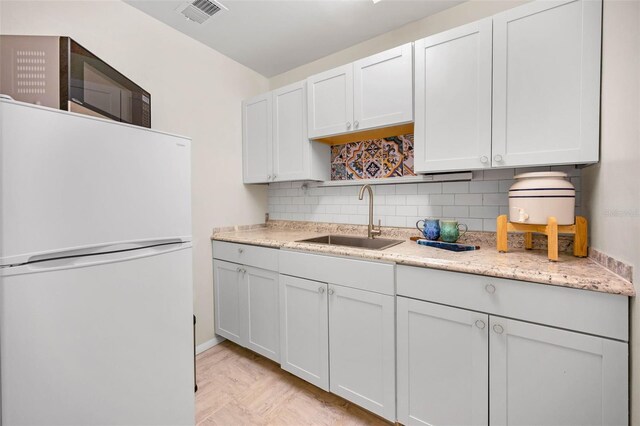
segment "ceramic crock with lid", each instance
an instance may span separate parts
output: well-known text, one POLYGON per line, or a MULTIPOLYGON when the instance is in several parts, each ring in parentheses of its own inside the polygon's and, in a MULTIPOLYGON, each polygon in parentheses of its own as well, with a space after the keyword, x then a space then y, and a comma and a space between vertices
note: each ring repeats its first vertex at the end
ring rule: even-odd
POLYGON ((555 216, 559 225, 572 225, 575 220, 575 187, 566 179, 568 174, 561 172, 530 172, 515 176, 516 181, 509 190, 509 221, 514 223, 537 224, 547 224, 547 217, 555 216))

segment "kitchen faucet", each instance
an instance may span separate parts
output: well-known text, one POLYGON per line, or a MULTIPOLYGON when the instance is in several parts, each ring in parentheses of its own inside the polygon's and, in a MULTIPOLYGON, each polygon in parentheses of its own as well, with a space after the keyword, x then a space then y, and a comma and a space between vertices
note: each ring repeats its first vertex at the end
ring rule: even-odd
POLYGON ((359 200, 363 200, 364 192, 367 188, 369 195, 369 213, 368 234, 368 238, 371 239, 375 238, 377 236, 381 235, 381 225, 379 219, 378 229, 375 229, 373 222, 373 192, 369 184, 366 184, 361 187, 359 194, 359 200))

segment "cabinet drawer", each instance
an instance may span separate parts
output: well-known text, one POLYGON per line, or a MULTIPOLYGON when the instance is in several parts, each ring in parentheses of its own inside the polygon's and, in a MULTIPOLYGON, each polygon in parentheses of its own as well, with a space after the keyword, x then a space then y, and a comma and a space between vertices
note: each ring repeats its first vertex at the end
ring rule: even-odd
POLYGON ((628 341, 628 298, 625 296, 540 284, 461 273, 406 266, 397 266, 397 294, 404 296, 527 321, 621 340, 628 341))
POLYGON ((278 249, 268 248, 256 246, 218 241, 213 241, 213 258, 255 267, 273 271, 278 271, 278 249))
POLYGON ((310 279, 385 294, 394 295, 394 265, 392 264, 374 262, 337 257, 281 250, 279 258, 280 273, 288 275, 310 279))

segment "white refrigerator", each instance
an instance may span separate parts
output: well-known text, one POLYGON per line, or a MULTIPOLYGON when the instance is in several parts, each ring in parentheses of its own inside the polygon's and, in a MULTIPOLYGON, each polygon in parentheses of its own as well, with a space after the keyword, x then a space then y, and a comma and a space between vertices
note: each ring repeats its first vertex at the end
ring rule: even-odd
POLYGON ((0 100, 0 380, 2 425, 185 425, 194 423, 193 307, 190 190, 190 139, 110 121, 8 100, 0 100))

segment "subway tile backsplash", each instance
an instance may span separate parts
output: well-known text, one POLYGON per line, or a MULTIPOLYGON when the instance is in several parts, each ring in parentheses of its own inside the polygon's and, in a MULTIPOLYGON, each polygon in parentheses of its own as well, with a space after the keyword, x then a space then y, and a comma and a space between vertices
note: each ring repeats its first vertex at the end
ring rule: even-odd
MULTIPOLYGON (((382 226, 413 227, 417 221, 426 217, 452 218, 466 224, 471 231, 495 231, 497 215, 508 213, 508 189, 513 183, 513 175, 531 171, 562 171, 567 173, 576 188, 576 214, 580 214, 580 169, 569 166, 548 167, 517 169, 496 169, 473 172, 473 180, 464 182, 447 182, 403 183, 372 186, 374 193, 374 218, 376 225, 380 218, 382 226)), ((368 194, 363 201, 358 200, 359 186, 329 187, 314 187, 312 182, 307 188, 302 188, 303 182, 282 182, 269 184, 268 195, 268 206, 270 218, 276 220, 291 220, 342 223, 363 224, 368 223, 368 194)))

